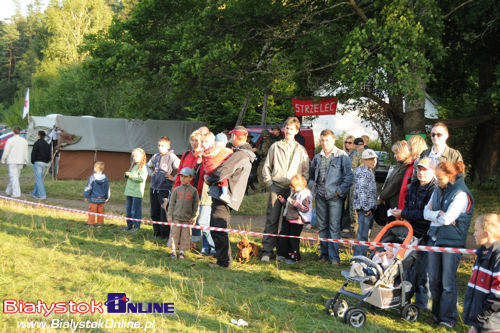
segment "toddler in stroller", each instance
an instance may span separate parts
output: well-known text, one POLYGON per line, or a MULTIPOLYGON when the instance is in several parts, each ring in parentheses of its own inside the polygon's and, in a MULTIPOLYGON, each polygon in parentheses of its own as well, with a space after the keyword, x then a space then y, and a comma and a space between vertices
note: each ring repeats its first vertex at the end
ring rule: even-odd
MULTIPOLYGON (((418 308, 409 302, 405 294, 411 290, 411 282, 404 281, 405 271, 411 267, 415 261, 415 250, 402 248, 398 249, 396 244, 392 254, 386 248, 393 248, 389 245, 385 245, 387 252, 382 252, 383 248, 371 246, 368 257, 360 256, 354 256, 349 260, 356 267, 361 267, 361 274, 353 274, 349 271, 341 271, 346 280, 334 297, 326 302, 325 309, 327 314, 343 318, 344 322, 356 328, 362 327, 366 322, 366 311, 361 307, 365 302, 381 309, 396 309, 400 311, 404 319, 413 322, 418 319, 418 308), (348 307, 346 300, 340 299, 340 295, 349 296, 359 301, 356 307, 348 307), (345 289, 351 283, 360 283, 361 294, 345 289), (385 257, 387 266, 385 270, 380 263, 376 263, 385 257)), ((413 236, 413 229, 407 221, 395 221, 385 225, 372 242, 396 243, 406 245, 418 245, 418 239, 413 236)))
MULTIPOLYGON (((395 257, 393 248, 389 246, 384 246, 385 252, 378 252, 373 255, 372 261, 377 264, 379 264, 384 271, 394 262, 395 257)), ((371 267, 370 267, 364 263, 353 260, 351 266, 349 274, 350 277, 360 277, 372 275, 372 276, 376 276, 377 272, 371 267)))

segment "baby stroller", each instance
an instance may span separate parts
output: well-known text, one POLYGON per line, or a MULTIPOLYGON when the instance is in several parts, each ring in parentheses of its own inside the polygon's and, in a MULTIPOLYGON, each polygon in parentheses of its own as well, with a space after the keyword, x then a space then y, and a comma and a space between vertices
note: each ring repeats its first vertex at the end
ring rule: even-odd
MULTIPOLYGON (((368 256, 353 256, 349 262, 357 262, 366 265, 374 275, 362 276, 351 276, 348 271, 341 271, 342 275, 347 279, 333 299, 329 299, 325 305, 325 310, 328 315, 343 318, 344 322, 356 328, 362 327, 366 322, 366 311, 361 307, 365 302, 377 308, 384 309, 394 309, 399 310, 403 318, 414 323, 418 317, 418 308, 408 300, 406 294, 411 291, 412 284, 404 280, 405 272, 414 264, 416 257, 416 251, 412 249, 400 249, 394 257, 394 261, 384 271, 381 266, 370 259, 381 249, 370 246, 368 256), (349 307, 345 300, 339 299, 340 295, 348 296, 360 301, 357 305, 349 307), (346 290, 349 283, 360 283, 361 294, 346 290)), ((412 226, 407 221, 395 221, 386 225, 375 238, 373 242, 396 243, 407 245, 418 245, 418 239, 413 236, 412 226)))

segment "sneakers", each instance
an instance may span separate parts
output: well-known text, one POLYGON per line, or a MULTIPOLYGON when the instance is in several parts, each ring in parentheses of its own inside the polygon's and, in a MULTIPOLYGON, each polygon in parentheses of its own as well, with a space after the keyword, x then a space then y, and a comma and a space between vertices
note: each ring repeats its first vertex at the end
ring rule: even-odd
POLYGON ((261 259, 262 262, 269 262, 270 260, 270 256, 266 255, 263 255, 261 259))
POLYGON ((178 259, 183 260, 185 259, 185 256, 183 252, 180 252, 178 256, 178 259))
POLYGON ((341 234, 341 237, 344 238, 353 238, 354 236, 354 234, 348 229, 344 229, 341 234))
POLYGON ((282 261, 286 260, 286 257, 282 256, 279 256, 277 257, 278 261, 282 261))
POLYGON ((215 255, 216 254, 216 250, 213 248, 210 249, 204 248, 201 250, 201 254, 207 256, 215 255))
POLYGON ((287 264, 297 264, 298 262, 298 261, 291 259, 289 259, 285 261, 287 264))
POLYGON ((172 251, 170 255, 171 258, 175 258, 176 260, 177 256, 177 255, 175 251, 172 251))
POLYGON ((439 322, 439 326, 438 324, 439 327, 452 328, 454 327, 454 325, 450 323, 446 322, 439 322))
POLYGON ((226 203, 230 203, 231 201, 231 199, 229 195, 227 194, 221 194, 219 197, 220 200, 226 203))

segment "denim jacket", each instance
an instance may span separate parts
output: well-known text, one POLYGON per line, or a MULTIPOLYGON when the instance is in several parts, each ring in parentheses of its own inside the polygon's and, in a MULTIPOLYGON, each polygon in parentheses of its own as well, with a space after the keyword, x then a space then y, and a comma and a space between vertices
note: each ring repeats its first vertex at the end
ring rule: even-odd
MULTIPOLYGON (((352 170, 352 164, 346 152, 335 147, 331 154, 333 155, 327 167, 325 178, 326 198, 328 200, 336 197, 336 193, 338 193, 340 197, 345 197, 349 192, 350 187, 353 183, 354 176, 352 170)), ((323 152, 322 152, 315 155, 309 169, 309 182, 308 184, 314 197, 317 195, 317 184, 316 184, 319 174, 320 164, 322 160, 323 152)))

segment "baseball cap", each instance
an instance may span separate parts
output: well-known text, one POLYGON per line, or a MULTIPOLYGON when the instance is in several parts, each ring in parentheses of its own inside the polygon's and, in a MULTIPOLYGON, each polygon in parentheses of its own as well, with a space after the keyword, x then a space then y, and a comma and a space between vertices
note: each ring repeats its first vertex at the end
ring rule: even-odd
POLYGON ((230 134, 234 134, 238 136, 244 136, 248 135, 248 131, 247 130, 244 126, 238 125, 233 130, 228 133, 230 134))
POLYGON ((187 167, 183 167, 179 173, 180 175, 189 176, 193 176, 193 172, 191 168, 187 167))
POLYGON ((228 138, 227 138, 226 134, 221 132, 222 133, 218 133, 215 137, 215 142, 226 143, 228 142, 228 138))
POLYGON ((363 151, 362 155, 362 159, 365 159, 378 158, 378 157, 375 152, 371 149, 367 149, 363 151))
POLYGON ((364 140, 361 138, 357 138, 354 140, 354 144, 356 145, 363 144, 364 146, 364 140))
POLYGON ((421 159, 420 160, 418 163, 418 166, 421 166, 427 169, 435 169, 435 164, 433 160, 432 159, 428 157, 425 157, 421 159))

